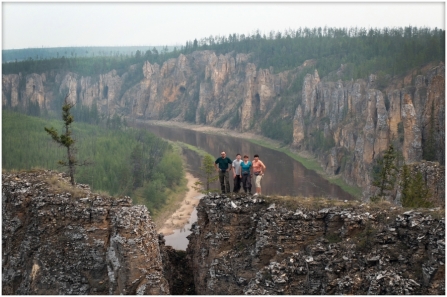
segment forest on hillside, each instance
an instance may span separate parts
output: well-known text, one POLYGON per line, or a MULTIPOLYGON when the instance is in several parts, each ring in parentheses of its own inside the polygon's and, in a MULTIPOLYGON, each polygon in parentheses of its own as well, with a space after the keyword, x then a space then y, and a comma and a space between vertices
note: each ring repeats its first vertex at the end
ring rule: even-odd
MULTIPOLYGON (((274 96, 274 103, 268 111, 262 112, 257 107, 252 116, 250 130, 289 146, 293 141, 293 113, 302 101, 303 82, 306 75, 317 71, 322 81, 366 79, 371 73, 377 75, 373 87, 384 94, 385 109, 389 108, 390 101, 384 91, 390 82, 402 81, 405 75, 414 78, 421 73, 420 69, 440 65, 445 59, 445 29, 408 27, 369 29, 361 28, 302 28, 280 32, 270 32, 267 36, 254 31, 251 35, 233 34, 226 36, 211 36, 186 42, 184 46, 170 50, 166 47, 161 50, 155 48, 139 49, 129 55, 124 55, 111 51, 102 51, 100 55, 90 56, 65 55, 48 58, 37 56, 2 64, 2 74, 21 73, 18 80, 18 90, 24 90, 27 75, 33 73, 55 73, 72 72, 82 76, 90 76, 94 79, 114 69, 123 80, 118 98, 122 98, 124 93, 144 79, 142 68, 145 62, 162 65, 167 60, 198 51, 208 50, 233 57, 240 53, 249 55, 249 62, 256 64, 257 69, 268 69, 275 74, 288 75, 287 86, 274 96), (302 65, 310 59, 314 62, 302 65)), ((106 189, 112 193, 130 195, 139 201, 147 196, 156 197, 154 202, 143 202, 151 209, 156 209, 174 180, 167 176, 176 176, 179 172, 163 172, 177 166, 156 166, 147 154, 147 147, 160 144, 163 148, 163 157, 157 160, 171 164, 180 157, 170 148, 148 135, 144 136, 126 127, 126 122, 115 113, 111 118, 99 113, 96 96, 90 107, 78 105, 72 109, 77 122, 86 122, 78 127, 87 127, 89 123, 97 126, 83 130, 89 131, 79 150, 81 157, 97 151, 102 154, 92 154, 100 160, 95 162, 100 165, 90 168, 83 168, 78 171, 78 182, 91 184, 94 189, 106 189), (144 164, 156 170, 138 175, 142 165, 137 164, 144 164), (100 159, 105 155, 111 155, 111 161, 100 159), (122 149, 121 144, 132 144, 122 149)), ((26 150, 35 145, 24 138, 31 139, 36 142, 40 154, 50 147, 48 136, 32 136, 33 126, 40 126, 38 133, 44 133, 42 124, 34 123, 24 127, 15 123, 23 120, 13 110, 31 115, 47 117, 46 121, 58 115, 65 93, 55 84, 49 86, 54 94, 48 109, 41 109, 36 101, 13 107, 11 97, 4 99, 3 168, 30 168, 34 166, 46 167, 57 160, 34 155, 26 156, 26 150)), ((199 87, 205 75, 201 72, 196 74, 198 79, 194 96, 167 103, 160 112, 159 117, 163 120, 175 119, 182 111, 179 103, 188 103, 183 120, 197 124, 206 124, 238 130, 241 120, 240 105, 235 105, 235 112, 226 114, 211 123, 207 123, 204 106, 197 110, 199 98, 199 87)), ((315 129, 303 143, 304 149, 316 155, 326 155, 336 145, 331 133, 325 134, 324 127, 331 121, 327 116, 314 125, 315 129)), ((435 119, 432 107, 428 138, 423 140, 423 158, 430 161, 435 159, 435 119)), ((403 124, 399 122, 396 149, 400 148, 404 138, 403 124)), ((348 151, 344 153, 339 169, 343 171, 350 156, 348 151)), ((305 125, 313 124, 308 116, 303 119, 305 125)), ((18 95, 22 100, 25 92, 20 91, 18 95)), ((24 123, 30 123, 31 118, 23 119, 24 123)), ((59 156, 55 152, 51 157, 59 156)))
MULTIPOLYGON (((377 75, 377 88, 382 89, 394 78, 401 76, 416 68, 433 62, 438 63, 445 60, 445 30, 413 27, 372 29, 358 28, 330 28, 326 27, 290 29, 283 32, 271 32, 267 35, 261 35, 258 30, 249 35, 233 33, 228 36, 211 36, 186 42, 184 46, 170 50, 166 46, 160 51, 155 47, 146 50, 138 49, 130 56, 117 54, 113 51, 101 50, 101 55, 93 57, 70 55, 49 59, 43 58, 35 59, 31 57, 24 61, 2 63, 3 74, 22 73, 20 83, 24 85, 24 76, 31 73, 43 73, 50 70, 70 71, 85 76, 95 76, 116 69, 118 76, 127 73, 122 90, 124 92, 143 79, 143 71, 132 71, 128 69, 140 69, 145 61, 161 64, 171 58, 176 58, 181 54, 189 54, 194 51, 211 50, 217 54, 240 53, 250 54, 250 60, 260 68, 272 68, 275 73, 295 68, 303 64, 306 60, 313 59, 316 63, 300 72, 287 89, 283 91, 273 109, 265 119, 260 115, 254 115, 254 121, 260 122, 260 132, 265 136, 290 144, 292 140, 292 115, 284 117, 280 116, 285 109, 295 110, 299 103, 303 80, 305 75, 317 69, 320 77, 324 80, 348 80, 364 78, 373 73, 377 75)), ((90 111, 83 107, 76 107, 74 111, 78 120, 98 124, 100 116, 94 106, 90 111)), ((322 135, 317 135, 312 147, 330 147, 332 143, 327 143, 322 135)), ((191 102, 191 108, 184 120, 195 122, 196 106, 191 102)), ((30 103, 25 113, 38 116, 41 112, 38 107, 30 103)), ((101 119, 109 125, 117 126, 121 125, 121 119, 115 118, 101 119)), ((167 112, 160 115, 162 119, 168 120, 175 116, 167 112)), ((53 106, 52 110, 59 110, 61 106, 53 106)), ((233 121, 237 125, 238 114, 233 121)), ((214 125, 221 126, 223 120, 214 125)), ((71 53, 68 48, 65 52, 71 53)))
MULTIPOLYGON (((316 67, 322 77, 340 68, 344 64, 343 79, 347 80, 360 78, 364 78, 373 72, 391 76, 400 75, 415 67, 434 61, 443 61, 445 56, 445 30, 434 28, 421 28, 408 26, 396 28, 330 28, 326 27, 290 29, 283 32, 272 31, 267 35, 261 35, 258 30, 250 35, 233 33, 228 36, 211 36, 186 42, 184 46, 170 50, 165 46, 161 51, 154 47, 146 50, 138 49, 130 56, 116 54, 116 52, 103 50, 100 56, 90 57, 65 54, 55 58, 37 57, 30 57, 26 60, 3 63, 3 74, 18 73, 39 73, 53 69, 66 69, 82 75, 92 75, 105 73, 113 69, 123 72, 132 64, 142 64, 146 61, 161 64, 168 59, 177 57, 181 54, 188 54, 198 50, 214 50, 216 54, 237 53, 250 53, 252 62, 260 68, 266 68, 273 67, 275 73, 297 67, 306 60, 313 59, 317 61, 316 67)), ((63 52, 69 53, 73 51, 68 49, 63 52)))
POLYGON ((33 48, 15 49, 2 50, 2 62, 13 62, 33 59, 34 60, 39 60, 65 57, 66 58, 114 56, 118 57, 122 56, 127 58, 133 56, 138 51, 145 51, 149 48, 164 52, 172 51, 175 47, 161 46, 100 46, 80 46, 76 47, 33 48))
MULTIPOLYGON (((96 125, 75 122, 73 126, 73 134, 76 140, 76 148, 79 160, 90 160, 93 164, 89 166, 79 166, 75 175, 76 182, 87 184, 95 191, 104 191, 111 195, 129 195, 136 203, 146 205, 152 213, 156 213, 165 203, 171 193, 181 186, 184 171, 180 154, 167 142, 151 133, 144 130, 127 128, 117 129, 110 129, 96 125)), ((37 168, 42 168, 62 171, 66 169, 58 165, 58 160, 66 159, 66 151, 53 142, 50 136, 45 132, 44 127, 54 126, 57 130, 63 126, 62 121, 29 116, 11 111, 2 110, 2 168, 8 170, 17 170, 37 168)))

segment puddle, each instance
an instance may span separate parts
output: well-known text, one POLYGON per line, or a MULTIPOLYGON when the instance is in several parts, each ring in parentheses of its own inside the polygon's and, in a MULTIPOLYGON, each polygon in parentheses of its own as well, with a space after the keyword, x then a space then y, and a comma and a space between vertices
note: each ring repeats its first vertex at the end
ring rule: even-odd
MULTIPOLYGON (((174 229, 174 233, 166 236, 164 237, 165 241, 165 245, 170 246, 177 250, 186 250, 189 241, 186 237, 193 232, 190 231, 190 230, 193 223, 197 221, 197 210, 194 206, 194 209, 191 214, 191 216, 188 222, 183 228, 179 229, 174 229)), ((201 196, 194 197, 199 201, 202 196, 201 194, 201 196)))

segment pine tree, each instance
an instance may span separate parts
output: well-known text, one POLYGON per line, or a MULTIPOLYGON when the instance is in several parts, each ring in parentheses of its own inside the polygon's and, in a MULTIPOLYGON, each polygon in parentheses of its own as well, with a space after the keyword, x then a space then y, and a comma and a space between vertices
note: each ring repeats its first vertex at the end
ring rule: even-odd
POLYGON ((379 188, 379 192, 377 196, 370 197, 371 201, 375 201, 381 199, 383 199, 387 192, 391 191, 394 188, 398 171, 396 164, 397 154, 393 147, 392 143, 384 154, 382 158, 378 159, 377 163, 378 163, 377 167, 378 169, 374 175, 373 185, 379 188))
POLYGON ((61 160, 58 163, 63 166, 67 166, 69 171, 70 181, 73 186, 75 185, 75 181, 74 177, 76 166, 85 165, 89 164, 87 162, 79 163, 75 155, 75 151, 74 147, 75 141, 72 137, 71 125, 74 121, 73 115, 71 115, 70 110, 74 105, 68 102, 68 98, 69 94, 67 94, 65 98, 64 104, 62 107, 62 118, 64 122, 65 133, 59 135, 55 128, 51 127, 52 128, 44 128, 47 133, 51 135, 52 139, 61 146, 65 147, 67 150, 67 161, 61 160))
POLYGON ((408 165, 405 165, 402 170, 401 189, 402 187, 402 207, 411 207, 415 208, 422 207, 431 207, 432 205, 429 200, 430 196, 430 192, 425 182, 421 172, 411 173, 408 165))

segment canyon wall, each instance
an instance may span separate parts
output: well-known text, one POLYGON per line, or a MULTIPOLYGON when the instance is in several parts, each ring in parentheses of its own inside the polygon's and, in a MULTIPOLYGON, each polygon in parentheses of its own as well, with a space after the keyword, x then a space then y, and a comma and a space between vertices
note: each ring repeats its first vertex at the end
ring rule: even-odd
POLYGON ((193 226, 187 251, 190 264, 193 268, 196 293, 202 295, 226 295, 230 294, 265 295, 285 294, 289 295, 338 294, 360 295, 375 294, 396 295, 407 294, 445 294, 445 224, 444 213, 434 209, 419 211, 407 211, 389 204, 376 205, 357 202, 341 202, 337 205, 312 199, 293 200, 246 197, 229 198, 224 196, 209 196, 202 199, 198 206, 198 221, 193 226))
POLYGON ((21 173, 4 172, 2 176, 2 293, 26 295, 101 294, 160 295, 164 294, 235 295, 267 295, 353 294, 357 295, 378 294, 445 295, 445 212, 441 209, 407 210, 389 203, 365 204, 360 202, 291 197, 273 198, 266 197, 209 195, 201 199, 197 207, 198 219, 191 229, 187 251, 177 251, 166 245, 161 234, 156 234, 154 224, 145 206, 131 204, 129 197, 113 198, 92 193, 86 185, 71 186, 67 177, 57 172, 35 170, 21 173))
MULTIPOLYGON (((347 183, 363 188, 365 199, 373 194, 371 170, 375 162, 392 143, 401 154, 406 164, 416 163, 423 160, 436 161, 442 166, 445 160, 445 68, 443 63, 429 65, 413 71, 402 78, 389 78, 385 84, 374 75, 364 79, 330 81, 334 76, 320 78, 315 60, 308 60, 299 67, 278 73, 271 68, 262 70, 250 61, 250 54, 229 53, 217 55, 212 51, 198 51, 168 60, 161 65, 145 62, 143 66, 133 65, 120 74, 115 70, 94 77, 81 75, 68 71, 53 71, 37 74, 11 74, 2 76, 2 103, 4 108, 26 108, 32 104, 37 105, 44 110, 55 110, 55 102, 61 101, 68 92, 69 99, 78 105, 90 107, 95 106, 100 113, 109 116, 117 115, 133 119, 183 121, 257 133, 262 133, 261 123, 271 117, 288 122, 293 134, 290 145, 293 149, 309 151, 317 157, 325 171, 331 175, 341 175, 347 183), (279 116, 271 112, 286 98, 289 106, 284 106, 279 116), (291 91, 297 84, 302 86, 301 91, 291 91)), ((342 66, 337 75, 343 72, 342 66)))
MULTIPOLYGON (((297 150, 304 149, 314 151, 327 174, 341 174, 346 182, 363 187, 366 197, 374 193, 371 187, 372 177, 370 173, 375 162, 392 144, 401 155, 405 164, 416 164, 428 157, 442 166, 445 160, 445 66, 441 65, 421 70, 426 74, 406 77, 403 82, 395 81, 382 91, 378 90, 375 76, 371 75, 367 81, 361 79, 345 82, 340 80, 336 82, 321 81, 316 70, 314 74, 308 74, 305 78, 302 91, 302 103, 297 106, 293 122, 293 145, 297 150), (314 139, 320 134, 331 145, 325 149, 315 148, 314 139)), ((444 195, 437 195, 436 199, 440 204, 444 199, 444 195)), ((320 147, 325 144, 320 142, 320 147)))
POLYGON ((141 69, 133 65, 120 75, 114 70, 94 77, 81 75, 68 71, 51 71, 47 73, 23 75, 19 74, 2 75, 2 101, 4 107, 26 107, 32 102, 38 103, 41 109, 51 109, 51 103, 68 93, 71 102, 90 107, 95 103, 100 111, 107 115, 117 115, 146 119, 167 119, 177 121, 187 121, 212 125, 218 122, 225 127, 236 128, 244 131, 254 127, 251 120, 256 113, 267 113, 282 90, 286 88, 297 73, 315 64, 315 61, 306 61, 302 66, 290 71, 274 74, 272 69, 257 69, 256 65, 249 62, 249 55, 232 53, 217 56, 213 51, 198 51, 186 56, 181 54, 178 58, 168 60, 161 65, 145 62, 141 69), (237 121, 230 122, 237 112, 237 121))
POLYGON ((86 185, 77 185, 76 189, 71 188, 68 181, 60 174, 47 171, 36 171, 20 173, 2 173, 2 293, 24 295, 32 294, 45 295, 88 294, 126 294, 161 295, 170 293, 168 282, 164 276, 163 264, 159 244, 159 238, 146 206, 134 205, 129 197, 117 198, 106 197, 91 193, 86 185))

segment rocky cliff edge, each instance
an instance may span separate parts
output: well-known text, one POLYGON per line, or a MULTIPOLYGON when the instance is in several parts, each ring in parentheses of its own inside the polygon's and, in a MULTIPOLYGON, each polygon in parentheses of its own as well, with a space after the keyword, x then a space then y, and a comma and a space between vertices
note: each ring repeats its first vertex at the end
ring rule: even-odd
POLYGON ((224 295, 229 294, 271 295, 280 294, 304 295, 317 294, 445 294, 445 225, 444 212, 437 209, 407 210, 387 204, 362 204, 358 202, 326 201, 318 199, 274 198, 259 199, 249 196, 233 197, 209 196, 202 199, 198 206, 198 222, 193 225, 187 252, 193 269, 196 293, 201 295, 216 294, 224 295))
POLYGON ((11 173, 2 173, 2 294, 22 294, 56 295, 67 294, 170 294, 169 285, 163 274, 163 267, 159 247, 159 238, 146 206, 134 205, 129 197, 113 198, 91 193, 86 185, 78 185, 72 188, 62 174, 46 171, 11 173))
POLYGON ((202 198, 198 206, 198 221, 193 225, 186 253, 180 253, 165 245, 162 236, 158 234, 145 206, 133 206, 129 197, 113 198, 91 193, 86 185, 69 186, 63 174, 41 170, 27 172, 2 174, 2 294, 146 294, 252 295, 275 294, 307 295, 312 294, 424 294, 445 295, 445 211, 439 208, 408 210, 387 203, 371 204, 312 198, 234 196, 230 197, 211 195, 202 198))

